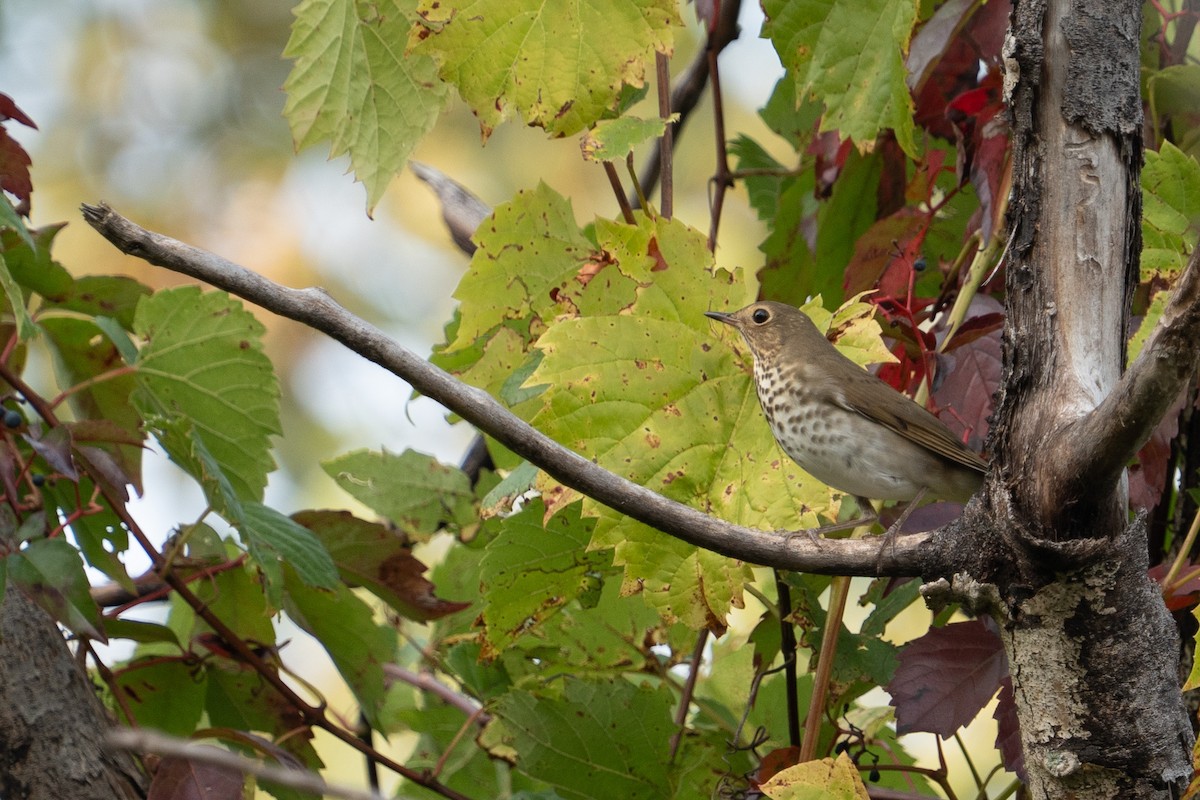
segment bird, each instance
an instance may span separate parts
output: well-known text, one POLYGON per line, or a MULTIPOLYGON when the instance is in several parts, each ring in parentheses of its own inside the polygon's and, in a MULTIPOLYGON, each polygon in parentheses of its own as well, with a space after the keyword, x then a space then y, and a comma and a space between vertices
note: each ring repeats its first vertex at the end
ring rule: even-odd
POLYGON ((814 478, 856 498, 864 518, 807 531, 811 537, 879 519, 871 501, 909 501, 909 505, 887 532, 883 547, 900 529, 912 509, 926 496, 965 503, 981 486, 988 464, 926 409, 844 356, 800 309, 778 302, 762 301, 731 313, 708 311, 705 316, 736 328, 748 344, 754 359, 753 376, 760 404, 775 438, 785 453, 814 478))

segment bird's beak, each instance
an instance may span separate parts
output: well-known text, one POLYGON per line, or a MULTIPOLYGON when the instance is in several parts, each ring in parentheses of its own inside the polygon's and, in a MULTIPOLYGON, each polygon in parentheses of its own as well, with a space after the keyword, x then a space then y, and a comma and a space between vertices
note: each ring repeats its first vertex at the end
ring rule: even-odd
POLYGON ((704 313, 706 317, 728 324, 736 325, 734 317, 730 314, 722 312, 710 311, 704 313))

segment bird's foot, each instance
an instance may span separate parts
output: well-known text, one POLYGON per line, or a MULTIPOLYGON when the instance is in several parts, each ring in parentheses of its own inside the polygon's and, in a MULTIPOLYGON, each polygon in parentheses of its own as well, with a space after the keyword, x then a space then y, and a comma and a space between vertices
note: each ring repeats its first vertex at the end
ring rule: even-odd
POLYGON ((895 543, 903 526, 910 514, 914 511, 927 491, 923 487, 908 504, 900 515, 890 527, 883 534, 880 548, 877 555, 876 564, 876 573, 882 575, 885 552, 890 545, 893 549, 893 556, 895 551, 895 543))
POLYGON ((820 544, 820 537, 825 534, 845 530, 856 528, 862 525, 874 522, 878 518, 872 515, 809 529, 797 531, 787 531, 783 532, 788 541, 798 536, 805 535, 815 544, 820 544))

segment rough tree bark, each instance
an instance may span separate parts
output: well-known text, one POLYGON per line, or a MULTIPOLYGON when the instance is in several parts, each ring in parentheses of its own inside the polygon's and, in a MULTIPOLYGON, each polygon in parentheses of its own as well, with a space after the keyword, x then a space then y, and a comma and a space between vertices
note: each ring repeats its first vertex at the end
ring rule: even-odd
POLYGON ((0 796, 8 800, 129 800, 145 797, 148 782, 130 754, 105 749, 103 732, 112 724, 93 687, 76 664, 55 621, 15 589, 9 588, 0 607, 0 796))
MULTIPOLYGON (((1004 378, 990 435, 993 469, 984 490, 967 511, 963 528, 946 547, 977 547, 973 563, 950 580, 953 589, 999 621, 1011 668, 1031 796, 1038 798, 1167 797, 1175 794, 1190 778, 1192 733, 1179 690, 1176 662, 1178 635, 1156 584, 1148 578, 1144 525, 1129 522, 1125 466, 1143 440, 1138 433, 1155 424, 1178 393, 1180 384, 1143 380, 1140 366, 1123 375, 1130 295, 1137 281, 1140 238, 1141 109, 1138 77, 1141 4, 1135 0, 1096 4, 1082 0, 1020 0, 1015 5, 1005 57, 1013 125, 1013 191, 1009 222, 1014 235, 1008 262, 1004 378)), ((1177 369, 1193 374, 1195 341, 1179 352, 1164 351, 1158 358, 1178 358, 1177 369)))

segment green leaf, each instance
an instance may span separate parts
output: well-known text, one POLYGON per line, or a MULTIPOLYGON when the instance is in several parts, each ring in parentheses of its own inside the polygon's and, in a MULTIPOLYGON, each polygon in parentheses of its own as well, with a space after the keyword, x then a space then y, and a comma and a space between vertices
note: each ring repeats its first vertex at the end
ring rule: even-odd
POLYGON ((25 296, 16 283, 8 267, 4 254, 0 252, 0 286, 8 300, 16 321, 18 336, 23 343, 32 337, 37 331, 26 307, 25 296))
POLYGON ((138 725, 180 737, 190 736, 196 729, 202 716, 207 686, 206 671, 198 665, 186 663, 179 659, 165 659, 157 656, 136 661, 115 672, 116 688, 124 697, 124 706, 132 711, 138 725))
POLYGON ((137 306, 141 299, 151 294, 151 289, 133 278, 125 276, 84 275, 74 279, 67 290, 47 298, 47 307, 68 310, 91 316, 104 316, 114 319, 126 330, 132 329, 137 306))
POLYGON ((205 709, 211 727, 222 727, 243 731, 264 731, 285 750, 294 755, 301 764, 312 770, 319 770, 324 766, 312 745, 313 730, 298 710, 285 700, 256 673, 239 665, 218 662, 209 664, 205 709))
POLYGON ((537 630, 543 621, 556 613, 585 589, 588 574, 609 572, 611 557, 606 553, 588 552, 587 547, 594 521, 580 519, 580 504, 575 504, 557 514, 544 525, 545 506, 540 498, 528 503, 519 513, 504 519, 492 520, 487 524, 500 532, 488 542, 480 573, 485 604, 482 616, 485 628, 485 657, 493 656, 521 636, 537 630))
POLYGON ((10 229, 18 234, 32 249, 35 245, 33 239, 24 221, 18 213, 7 195, 0 195, 0 229, 10 229))
POLYGON ((1145 344, 1161 317, 1167 303, 1171 295, 1171 291, 1160 291, 1155 293, 1128 345, 1128 362, 1132 363, 1140 354, 1145 344))
POLYGON ((509 320, 522 320, 527 330, 531 326, 530 317, 539 318, 545 323, 559 311, 551 289, 561 289, 574 279, 594 255, 594 247, 578 228, 570 202, 542 182, 533 190, 523 190, 512 200, 495 208, 491 217, 478 227, 475 237, 478 247, 454 295, 461 303, 461 319, 456 338, 447 348, 452 351, 468 346, 482 335, 509 320))
MULTIPOLYGON (((193 590, 209 609, 239 636, 253 646, 271 646, 277 641, 272 621, 272 609, 268 606, 258 574, 252 565, 247 564, 239 568, 228 569, 194 584, 193 590)), ((197 617, 195 625, 200 632, 209 630, 208 625, 197 617)), ((238 552, 231 543, 225 543, 226 558, 238 552)), ((201 526, 201 531, 210 532, 209 526, 201 526)), ((194 632, 180 638, 191 639, 194 632)))
POLYGON ((35 293, 50 301, 56 297, 70 291, 74 281, 69 271, 51 256, 51 249, 58 234, 65 226, 65 222, 42 227, 20 235, 16 232, 3 231, 0 235, 3 253, 12 277, 18 285, 29 292, 35 293))
POLYGON ((283 87, 287 95, 284 111, 298 149, 328 139, 332 158, 348 153, 356 176, 366 185, 368 211, 377 204, 392 177, 403 167, 419 139, 432 128, 449 98, 448 88, 437 79, 435 63, 426 54, 403 52, 411 22, 412 0, 384 0, 375 3, 362 0, 303 0, 295 10, 296 20, 283 55, 296 61, 283 87))
POLYGON ((240 522, 239 531, 251 547, 259 550, 256 559, 261 562, 268 557, 264 550, 273 554, 294 570, 297 576, 306 584, 317 588, 332 589, 340 587, 338 571, 328 551, 311 531, 284 514, 261 504, 252 502, 243 504, 244 515, 240 522))
POLYGON ((1143 214, 1142 224, 1143 242, 1142 265, 1142 280, 1146 281, 1158 274, 1172 276, 1182 270, 1188 253, 1196 244, 1196 226, 1200 218, 1200 164, 1170 143, 1164 142, 1159 152, 1147 151, 1145 167, 1142 172, 1143 214))
POLYGON ((48 505, 55 509, 60 519, 70 519, 70 529, 86 562, 129 591, 135 591, 135 586, 118 554, 128 550, 128 533, 115 513, 103 502, 99 508, 87 506, 80 510, 80 499, 90 497, 94 488, 94 482, 84 477, 78 485, 63 481, 44 484, 42 491, 48 505))
POLYGON ((195 477, 202 472, 191 443, 193 431, 202 437, 209 453, 228 479, 238 499, 261 500, 268 473, 275 467, 270 452, 270 436, 280 433, 278 385, 271 363, 262 351, 262 325, 240 304, 221 292, 202 293, 194 286, 159 291, 139 304, 133 327, 145 341, 136 362, 138 386, 132 400, 171 458, 195 477), (181 429, 176 424, 183 419, 190 424, 181 429))
POLYGON ((625 116, 612 120, 601 120, 581 139, 581 147, 584 159, 596 162, 622 160, 636 147, 651 139, 662 137, 668 122, 674 123, 678 118, 679 114, 672 114, 669 120, 665 120, 660 117, 645 119, 629 116, 625 116))
POLYGON ((1146 81, 1146 95, 1151 107, 1152 116, 1156 119, 1178 115, 1192 115, 1200 105, 1200 64, 1177 64, 1153 72, 1146 81))
MULTIPOLYGON (((712 269, 702 234, 675 222, 659 221, 651 238, 627 237, 628 252, 604 269, 645 279, 632 310, 617 308, 605 315, 560 321, 536 342, 545 357, 528 382, 550 386, 539 398, 534 424, 557 440, 634 482, 737 524, 770 529, 796 529, 817 524, 813 509, 831 509, 830 490, 809 477, 780 451, 763 417, 745 359, 745 344, 709 324, 703 311, 739 307, 754 299, 754 289, 744 278, 717 273, 697 292, 693 276, 712 269), (646 258, 655 250, 667 268, 654 270, 633 255, 638 241, 646 258)), ((626 590, 642 590, 655 608, 694 627, 719 625, 740 594, 746 567, 667 537, 614 512, 586 503, 584 512, 600 515, 592 545, 616 548, 616 563, 626 566, 626 590)))
POLYGON ((680 23, 675 3, 670 0, 613 0, 599 5, 560 0, 531 4, 516 0, 420 0, 417 10, 418 20, 410 39, 411 52, 432 55, 440 62, 440 77, 455 85, 480 122, 484 137, 515 111, 527 125, 538 125, 554 136, 568 136, 585 129, 615 109, 625 86, 642 87, 648 62, 656 52, 671 53, 673 36, 672 26, 680 23))
POLYGON ((511 511, 516 500, 533 488, 540 470, 530 462, 522 461, 520 465, 511 472, 488 493, 484 497, 481 502, 481 515, 487 517, 501 515, 511 511))
POLYGON ((432 533, 447 524, 467 525, 474 519, 474 496, 466 475, 460 470, 443 465, 432 457, 409 450, 401 454, 359 450, 322 463, 322 468, 346 491, 369 508, 411 534, 432 533))
POLYGON ((636 686, 624 680, 586 681, 568 677, 563 683, 561 697, 545 697, 515 690, 499 700, 495 713, 503 722, 502 739, 519 753, 517 769, 552 786, 565 800, 662 798, 669 795, 668 744, 675 727, 670 717, 675 699, 665 687, 636 686))
POLYGON ((14 586, 20 588, 36 603, 71 631, 107 643, 99 610, 89 594, 90 588, 79 552, 72 545, 61 538, 47 539, 34 539, 19 551, 10 554, 7 558, 8 577, 14 586))
MULTIPOLYGON (((831 277, 827 270, 817 269, 804 232, 806 221, 817 214, 817 202, 814 196, 815 178, 813 169, 806 169, 798 175, 790 174, 757 143, 744 137, 732 143, 731 151, 736 157, 738 170, 768 170, 772 172, 747 176, 745 183, 753 207, 768 226, 769 234, 759 247, 765 257, 765 263, 759 274, 764 297, 799 306, 811 296, 823 293, 818 287, 840 287, 840 277, 831 277)), ((837 292, 830 292, 831 300, 837 292)))
POLYGON ((397 652, 397 636, 395 631, 374 621, 372 609, 343 585, 331 591, 315 589, 299 579, 297 573, 286 564, 283 572, 286 591, 285 607, 289 615, 297 624, 316 638, 326 650, 358 700, 360 707, 374 728, 380 729, 380 712, 383 708, 387 693, 382 666, 395 661, 397 652))
POLYGON ((120 618, 111 618, 106 621, 106 631, 111 639, 126 639, 141 643, 164 643, 174 645, 177 650, 181 648, 177 634, 169 627, 156 623, 120 618))
POLYGON ((844 272, 854 253, 858 240, 875 222, 877 189, 882 175, 882 162, 878 156, 862 156, 852 153, 847 159, 834 185, 830 200, 819 207, 817 224, 818 232, 814 264, 816 268, 809 284, 810 294, 823 296, 826 308, 834 309, 842 302, 844 272))
POLYGON ((137 360, 138 352, 137 348, 120 322, 114 318, 103 316, 96 316, 93 321, 106 335, 116 348, 123 360, 128 364, 132 364, 137 360))
POLYGON ((767 0, 762 4, 768 20, 763 27, 763 35, 771 39, 785 68, 795 75, 797 97, 818 96, 825 106, 820 131, 834 131, 854 141, 863 152, 871 150, 880 131, 891 128, 904 151, 915 158, 917 150, 914 138, 913 105, 906 81, 905 57, 917 17, 918 3, 883 0, 767 0))
POLYGON ((52 349, 61 383, 66 387, 82 384, 100 376, 106 376, 69 395, 69 404, 77 419, 101 421, 116 427, 109 441, 97 443, 115 459, 130 481, 140 490, 141 443, 145 436, 141 428, 142 417, 129 401, 138 383, 132 373, 108 377, 109 373, 126 365, 115 347, 98 326, 89 320, 76 318, 54 317, 42 319, 41 326, 52 349), (119 444, 116 436, 123 436, 136 444, 119 444))
POLYGON ((420 621, 429 621, 466 608, 470 604, 443 600, 435 595, 433 584, 423 576, 427 567, 413 555, 404 535, 383 525, 359 519, 345 511, 302 511, 292 516, 294 520, 312 532, 329 552, 343 581, 349 586, 365 588, 405 618, 420 621))

